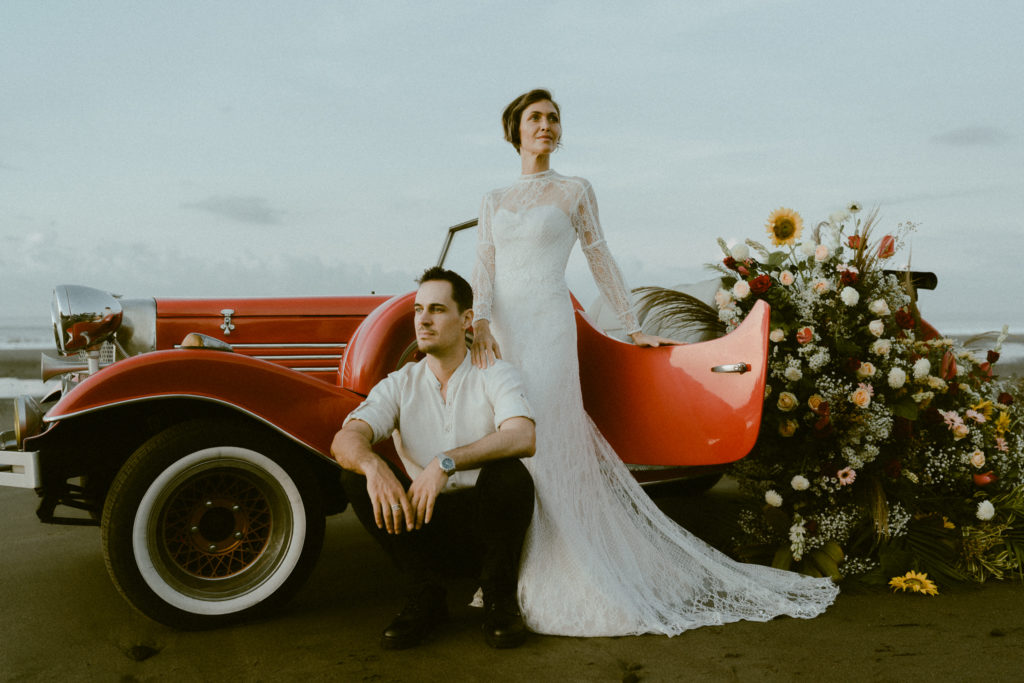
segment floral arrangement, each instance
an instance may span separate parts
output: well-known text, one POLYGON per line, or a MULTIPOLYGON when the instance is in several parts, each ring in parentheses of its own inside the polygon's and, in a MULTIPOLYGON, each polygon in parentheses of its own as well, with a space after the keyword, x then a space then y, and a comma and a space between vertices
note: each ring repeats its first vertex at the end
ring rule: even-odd
POLYGON ((908 222, 875 240, 876 213, 865 217, 856 203, 807 231, 799 214, 787 208, 774 211, 766 224, 769 247, 751 240, 730 247, 718 240, 726 258, 716 265, 724 283, 716 296, 717 314, 726 331, 736 327, 760 298, 771 304, 769 367, 760 436, 753 453, 733 466, 731 473, 754 502, 739 515, 736 552, 741 558, 837 579, 852 575, 885 584, 895 575, 893 587, 933 594, 934 585, 914 572, 927 572, 942 582, 1021 576, 1024 571, 1024 413, 1018 387, 994 374, 1006 329, 984 351, 959 346, 930 327, 918 313, 912 272, 885 269, 915 226, 908 222))

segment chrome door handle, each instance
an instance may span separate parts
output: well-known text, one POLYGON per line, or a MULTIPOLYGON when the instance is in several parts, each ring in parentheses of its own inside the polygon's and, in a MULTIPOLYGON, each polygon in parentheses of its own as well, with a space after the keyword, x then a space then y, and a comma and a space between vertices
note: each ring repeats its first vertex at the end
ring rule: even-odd
POLYGON ((711 368, 711 372, 722 373, 737 373, 742 374, 751 370, 751 367, 745 362, 715 366, 711 368))

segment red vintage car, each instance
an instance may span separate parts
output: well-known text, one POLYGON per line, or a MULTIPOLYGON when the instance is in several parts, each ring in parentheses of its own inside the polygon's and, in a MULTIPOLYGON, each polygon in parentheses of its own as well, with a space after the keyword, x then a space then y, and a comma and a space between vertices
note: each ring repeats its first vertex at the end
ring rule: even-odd
MULTIPOLYGON (((42 499, 37 513, 42 522, 98 524, 110 576, 129 603, 153 619, 178 628, 206 628, 265 611, 284 601, 307 577, 320 551, 327 515, 344 511, 346 504, 329 446, 343 419, 381 378, 415 356, 411 292, 394 296, 249 299, 124 299, 87 287, 62 285, 54 291, 52 315, 56 342, 63 359, 43 358, 43 376, 63 376, 61 389, 40 401, 24 396, 16 399, 15 428, 4 434, 0 462, 0 484, 34 488, 42 499)), ((766 370, 768 307, 762 302, 739 328, 724 338, 682 346, 643 350, 605 335, 576 304, 580 369, 586 407, 594 421, 643 484, 711 474, 750 452, 760 424, 766 370)), ((470 221, 450 228, 440 260, 443 264, 454 236, 476 224, 470 221)))

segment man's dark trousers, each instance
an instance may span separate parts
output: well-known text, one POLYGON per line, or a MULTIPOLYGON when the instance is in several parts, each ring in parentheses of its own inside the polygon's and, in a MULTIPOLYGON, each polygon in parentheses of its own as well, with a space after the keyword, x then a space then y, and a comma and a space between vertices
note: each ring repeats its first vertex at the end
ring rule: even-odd
MULTIPOLYGON (((410 597, 426 588, 444 586, 444 578, 455 576, 478 577, 486 598, 514 594, 517 586, 519 561, 524 538, 532 517, 534 502, 534 485, 530 475, 520 458, 506 458, 483 464, 475 487, 438 494, 431 521, 418 530, 392 534, 377 527, 363 476, 346 470, 342 474, 342 484, 349 501, 362 524, 388 553, 407 580, 410 597)), ((406 474, 388 462, 406 491, 412 483, 406 474)))

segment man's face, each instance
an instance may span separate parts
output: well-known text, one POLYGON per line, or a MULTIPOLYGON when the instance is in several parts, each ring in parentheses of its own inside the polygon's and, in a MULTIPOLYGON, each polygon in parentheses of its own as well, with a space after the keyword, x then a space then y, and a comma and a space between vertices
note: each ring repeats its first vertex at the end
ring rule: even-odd
POLYGON ((452 284, 443 280, 433 280, 422 283, 416 294, 414 306, 414 320, 418 348, 421 352, 433 355, 442 355, 453 350, 459 345, 465 346, 465 335, 472 322, 472 313, 469 309, 461 313, 452 297, 452 284))

